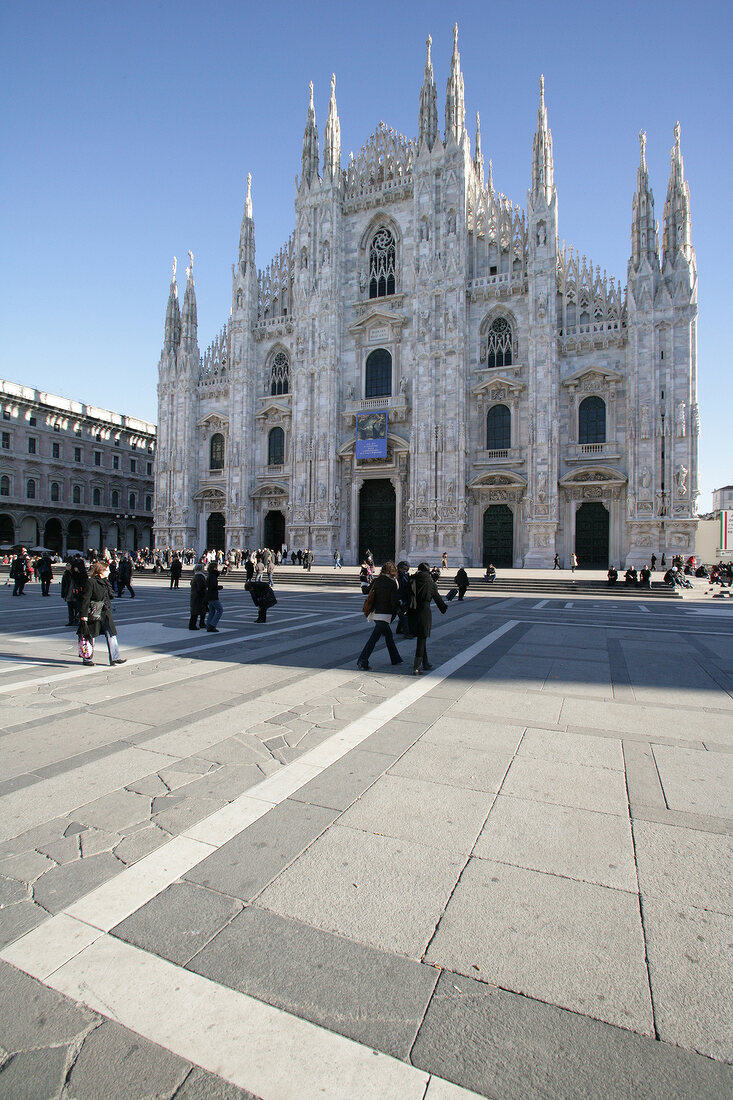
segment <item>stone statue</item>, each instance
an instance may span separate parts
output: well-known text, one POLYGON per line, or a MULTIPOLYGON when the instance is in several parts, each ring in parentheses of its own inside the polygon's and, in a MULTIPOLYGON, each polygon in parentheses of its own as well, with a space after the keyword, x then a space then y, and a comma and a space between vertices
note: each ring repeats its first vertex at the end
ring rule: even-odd
POLYGON ((677 406, 677 434, 680 439, 686 436, 686 407, 685 402, 679 402, 677 406))
POLYGON ((651 482, 651 474, 648 466, 645 465, 642 469, 641 474, 641 486, 645 489, 649 489, 651 482))
POLYGON ((177 267, 177 257, 175 256, 173 257, 172 272, 172 281, 175 281, 176 277, 177 267))
POLYGON ((649 439, 651 434, 651 426, 649 409, 648 405, 642 405, 641 412, 640 433, 642 439, 649 439))
POLYGON ((681 462, 677 467, 675 476, 677 488, 680 495, 686 495, 687 492, 686 479, 688 475, 688 470, 681 462))
POLYGON ((408 388, 408 380, 406 376, 402 375, 399 382, 399 388, 401 394, 406 395, 408 388))
POLYGON ((350 381, 346 387, 346 396, 347 400, 352 401, 354 400, 354 389, 353 385, 350 381))

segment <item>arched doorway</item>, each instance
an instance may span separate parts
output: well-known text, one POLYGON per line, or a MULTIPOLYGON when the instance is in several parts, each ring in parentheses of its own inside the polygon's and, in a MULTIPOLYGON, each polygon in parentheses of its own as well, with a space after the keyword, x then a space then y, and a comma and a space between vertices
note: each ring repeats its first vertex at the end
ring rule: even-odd
POLYGON ((43 545, 49 549, 61 555, 63 551, 63 533, 60 520, 56 518, 47 520, 44 531, 43 545))
POLYGON ((598 568, 607 569, 609 562, 609 512, 601 502, 585 502, 577 509, 575 531, 575 551, 580 568, 598 568))
POLYGON ((101 553, 103 548, 102 541, 102 531, 101 524, 95 521, 90 524, 87 537, 88 541, 88 547, 101 553))
POLYGON ((138 532, 136 526, 128 524, 126 536, 126 547, 128 551, 138 552, 139 547, 138 532))
POLYGON ((483 524, 483 562, 484 568, 491 562, 498 568, 513 568, 513 514, 510 508, 505 504, 489 505, 484 513, 483 524))
POLYGON ((17 542, 27 548, 30 548, 38 545, 40 539, 38 523, 34 518, 26 516, 23 520, 18 531, 17 542))
POLYGON ((263 547, 268 548, 274 551, 280 550, 285 541, 285 518, 282 512, 278 511, 267 511, 264 522, 263 547))
POLYGON ((207 520, 207 532, 206 545, 207 549, 220 550, 225 551, 225 518, 223 514, 219 512, 215 512, 210 514, 207 520))
POLYGON ((74 519, 69 522, 67 533, 67 551, 84 551, 83 530, 81 521, 74 519))
POLYGON ((115 524, 111 524, 107 533, 107 547, 109 550, 118 549, 120 545, 119 527, 115 524))
POLYGON ((396 494, 390 479, 369 479, 362 485, 359 498, 359 560, 363 561, 366 550, 370 549, 376 562, 381 563, 395 558, 396 522, 396 494))
POLYGON ((12 545, 15 541, 14 534, 15 534, 13 517, 8 514, 0 514, 0 544, 7 545, 12 545))

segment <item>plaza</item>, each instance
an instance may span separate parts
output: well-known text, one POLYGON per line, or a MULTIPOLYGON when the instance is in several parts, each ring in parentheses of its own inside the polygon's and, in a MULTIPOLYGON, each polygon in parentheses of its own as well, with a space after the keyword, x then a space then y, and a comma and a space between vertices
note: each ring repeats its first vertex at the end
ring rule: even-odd
POLYGON ((733 600, 712 600, 701 583, 686 600, 593 594, 579 572, 577 596, 491 592, 472 570, 468 598, 435 618, 429 649, 434 671, 415 682, 376 648, 369 673, 354 668, 367 630, 352 569, 335 585, 290 584, 283 569, 275 579, 278 602, 263 627, 240 583, 225 578, 220 635, 188 633, 188 591, 148 577, 114 607, 126 666, 81 668, 55 583, 47 606, 35 584, 0 609, 0 1097, 235 1099, 331 1098, 445 1100, 465 1098, 716 1098, 733 1095, 732 901, 733 600))

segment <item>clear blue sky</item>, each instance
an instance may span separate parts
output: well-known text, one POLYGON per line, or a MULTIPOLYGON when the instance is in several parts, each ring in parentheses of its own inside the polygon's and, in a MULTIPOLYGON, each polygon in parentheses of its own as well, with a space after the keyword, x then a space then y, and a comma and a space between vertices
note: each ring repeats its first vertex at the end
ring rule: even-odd
POLYGON ((729 95, 733 6, 728 2, 540 2, 382 3, 319 2, 260 5, 232 0, 73 1, 4 0, 0 12, 3 186, 0 277, 0 376, 155 422, 157 374, 172 256, 178 255, 182 272, 189 247, 195 254, 200 346, 203 350, 227 319, 247 174, 252 171, 258 264, 263 267, 293 230, 293 178, 299 171, 309 80, 313 79, 321 146, 332 70, 336 73, 344 165, 381 120, 414 137, 427 34, 431 32, 441 127, 454 24, 457 19, 471 136, 476 109, 481 111, 484 156, 493 158, 495 185, 518 203, 526 203, 540 72, 544 72, 559 199, 561 237, 625 283, 640 127, 648 131, 647 159, 660 222, 667 185, 674 122, 680 119, 699 273, 699 394, 701 406, 701 511, 709 509, 711 488, 733 481, 730 435, 730 307, 726 288, 733 245, 726 194, 732 174, 729 95))

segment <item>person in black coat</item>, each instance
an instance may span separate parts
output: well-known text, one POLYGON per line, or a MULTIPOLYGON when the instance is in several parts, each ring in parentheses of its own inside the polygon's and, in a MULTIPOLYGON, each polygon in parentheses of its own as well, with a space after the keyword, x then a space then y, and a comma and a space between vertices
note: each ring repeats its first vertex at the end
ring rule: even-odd
POLYGON ((465 593, 469 585, 469 580, 465 570, 462 566, 458 570, 454 579, 454 583, 458 589, 458 600, 461 601, 464 599, 465 593))
POLYGON ((270 585, 266 582, 258 580, 248 580, 245 584, 245 588, 250 594, 254 603, 258 610, 258 616, 255 623, 266 623, 267 607, 272 605, 274 601, 274 596, 270 585))
POLYGON ((399 623, 395 633, 403 635, 407 641, 415 636, 410 631, 407 614, 410 605, 412 593, 409 574, 409 562, 404 560, 397 563, 398 576, 397 578, 399 597, 398 617, 399 623))
POLYGON ((202 629, 205 625, 205 619, 208 609, 206 597, 206 579, 203 564, 197 563, 194 568, 194 573, 190 583, 190 611, 189 630, 198 630, 197 619, 202 629))
POLYGON ((217 624, 223 613, 223 608, 218 594, 224 587, 218 584, 219 572, 216 561, 211 561, 208 567, 206 581, 206 597, 208 605, 208 612, 206 626, 207 632, 218 632, 217 624))
POLYGON ((179 583, 182 573, 183 568, 182 563, 177 554, 174 557, 170 567, 170 588, 179 588, 179 583))
POLYGON ((48 554, 44 554, 41 558, 37 566, 37 574, 41 582, 42 596, 46 597, 50 595, 50 584, 53 578, 53 574, 51 558, 48 554))
POLYGON ((368 660, 379 638, 384 636, 392 665, 403 663, 394 641, 390 624, 398 612, 399 600, 399 592, 397 582, 397 568, 394 562, 389 561, 384 564, 378 577, 373 581, 370 591, 374 593, 374 605, 368 618, 374 623, 373 631, 363 648, 357 660, 357 668, 361 670, 369 670, 368 660))
MULTIPOLYGON (((104 632, 107 642, 110 665, 120 665, 126 663, 126 659, 120 656, 116 630, 111 607, 112 593, 108 582, 109 564, 106 560, 94 562, 91 568, 91 573, 85 585, 81 601, 80 632, 85 627, 94 639, 104 632)), ((93 665, 94 661, 84 659, 82 664, 93 665)))
POLYGON ((414 606, 409 610, 408 617, 411 630, 417 639, 414 661, 414 675, 421 675, 423 670, 427 671, 433 667, 429 661, 426 646, 426 639, 431 635, 432 617, 430 605, 433 601, 443 615, 447 610, 447 606, 440 595, 427 563, 423 562, 418 567, 417 571, 411 579, 414 606))
POLYGON ((118 587, 118 597, 121 598, 124 592, 125 588, 129 589, 132 598, 135 598, 135 593, 131 584, 132 572, 132 562, 128 556, 123 556, 119 563, 117 579, 118 587))

